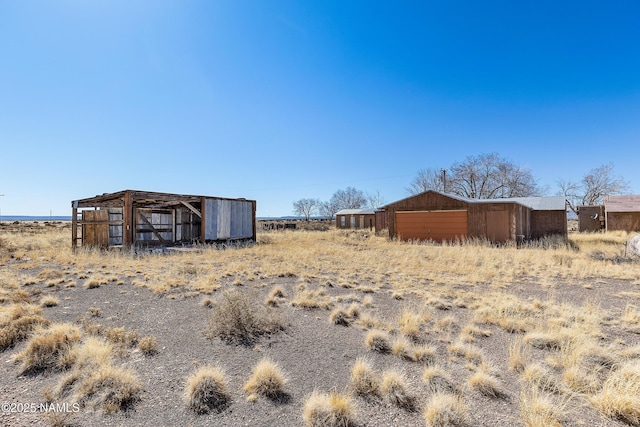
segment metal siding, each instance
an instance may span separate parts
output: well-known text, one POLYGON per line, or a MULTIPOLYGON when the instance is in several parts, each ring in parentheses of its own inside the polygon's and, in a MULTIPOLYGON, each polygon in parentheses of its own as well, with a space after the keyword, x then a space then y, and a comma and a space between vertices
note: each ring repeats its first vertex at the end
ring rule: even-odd
POLYGON ((467 210, 441 210, 439 211, 402 211, 396 212, 396 221, 397 235, 403 240, 409 240, 413 239, 422 240, 433 240, 437 242, 441 242, 445 240, 454 240, 460 237, 465 237, 468 235, 467 216, 467 210))

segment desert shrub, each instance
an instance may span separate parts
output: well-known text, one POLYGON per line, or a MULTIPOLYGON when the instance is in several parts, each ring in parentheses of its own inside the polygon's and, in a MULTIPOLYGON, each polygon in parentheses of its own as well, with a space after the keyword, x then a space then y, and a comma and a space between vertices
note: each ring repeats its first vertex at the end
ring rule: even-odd
POLYGON ((71 353, 74 345, 80 340, 81 336, 79 328, 70 324, 54 324, 49 328, 43 330, 28 341, 26 348, 15 356, 14 360, 22 362, 21 366, 22 372, 33 371, 39 371, 49 369, 64 369, 70 367, 73 363, 75 356, 71 353))
POLYGON ((220 412, 226 408, 230 399, 230 395, 227 389, 228 382, 223 370, 219 367, 206 366, 199 369, 188 378, 185 390, 185 402, 191 409, 200 414, 206 413, 214 411, 220 412))
POLYGON ((246 382, 244 387, 245 391, 251 395, 259 395, 274 399, 279 399, 285 395, 284 388, 287 382, 286 376, 277 364, 268 359, 264 358, 253 368, 252 377, 246 382))
POLYGON ((414 398, 410 390, 410 387, 407 379, 404 374, 396 370, 388 370, 383 373, 380 388, 381 394, 391 403, 397 406, 411 410, 414 408, 414 398))
POLYGON ((146 336, 139 340, 138 344, 138 348, 143 354, 147 355, 154 355, 157 351, 157 341, 156 337, 150 336, 146 336))
POLYGON ((12 347, 18 342, 27 338, 34 329, 39 326, 48 326, 50 321, 40 316, 41 312, 40 308, 34 305, 28 304, 14 304, 3 309, 0 313, 0 351, 12 347))
POLYGON ((354 392, 361 395, 373 395, 378 394, 379 388, 379 381, 369 361, 359 357, 355 362, 351 369, 351 386, 354 392))
POLYGON ((522 373, 522 377, 524 380, 532 385, 537 386, 541 391, 553 393, 559 393, 563 390, 562 383, 561 385, 553 372, 552 372, 544 366, 538 363, 532 363, 525 367, 522 373))
POLYGON ((391 350, 391 345, 389 341, 389 336, 386 332, 378 330, 372 330, 367 333, 365 340, 365 344, 372 350, 381 353, 389 353, 391 350))
POLYGON ((220 300, 216 305, 211 316, 206 334, 210 338, 219 337, 225 341, 248 344, 252 342, 261 335, 276 332, 284 328, 284 322, 267 308, 256 303, 249 293, 244 293, 234 290, 223 292, 220 300))
POLYGON ((316 392, 315 391, 305 400, 303 416, 305 423, 308 427, 347 427, 356 425, 356 407, 351 397, 334 391, 328 394, 316 392))
POLYGON ((353 304, 350 304, 346 311, 350 318, 356 319, 359 318, 360 314, 360 310, 359 306, 355 303, 351 303, 353 304))
POLYGON ((435 427, 464 426, 468 424, 467 408, 463 401, 458 396, 444 393, 436 393, 431 398, 424 408, 423 414, 428 427, 435 427))

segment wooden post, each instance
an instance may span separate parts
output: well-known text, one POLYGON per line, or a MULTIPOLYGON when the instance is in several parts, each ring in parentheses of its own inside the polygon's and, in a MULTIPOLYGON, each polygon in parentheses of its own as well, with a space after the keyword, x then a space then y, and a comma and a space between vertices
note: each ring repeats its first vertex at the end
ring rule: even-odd
POLYGON ((201 197, 201 207, 200 212, 201 216, 200 235, 200 243, 205 245, 206 241, 206 221, 207 216, 206 205, 206 199, 205 197, 201 197))
POLYGON ((253 227, 252 232, 253 230, 253 236, 252 238, 254 243, 257 239, 257 232, 256 227, 257 229, 256 210, 256 201, 252 201, 252 211, 253 211, 252 215, 253 227))
POLYGON ((133 238, 135 231, 133 224, 133 213, 132 200, 130 191, 126 191, 123 197, 123 245, 126 247, 130 247, 132 244, 134 239, 133 238))
POLYGON ((77 202, 75 201, 73 202, 72 203, 72 248, 74 251, 77 247, 77 202))

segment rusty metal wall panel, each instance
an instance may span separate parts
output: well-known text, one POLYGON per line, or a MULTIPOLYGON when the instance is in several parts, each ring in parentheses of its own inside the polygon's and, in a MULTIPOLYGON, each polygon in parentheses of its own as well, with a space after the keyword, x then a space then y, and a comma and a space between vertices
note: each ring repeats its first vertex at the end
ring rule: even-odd
POLYGON ((640 231, 640 212, 607 212, 607 231, 619 230, 629 232, 640 231))
POLYGON ((602 230, 605 224, 604 210, 604 206, 600 205, 594 206, 578 206, 578 232, 594 232, 602 230))
POLYGON ((487 239, 493 242, 499 242, 503 243, 508 241, 510 238, 509 215, 509 211, 505 210, 497 211, 486 211, 487 219, 487 239))
POLYGON ((395 217, 398 237, 404 240, 432 240, 438 242, 454 240, 468 235, 467 214, 467 210, 438 210, 436 211, 397 211, 395 217))

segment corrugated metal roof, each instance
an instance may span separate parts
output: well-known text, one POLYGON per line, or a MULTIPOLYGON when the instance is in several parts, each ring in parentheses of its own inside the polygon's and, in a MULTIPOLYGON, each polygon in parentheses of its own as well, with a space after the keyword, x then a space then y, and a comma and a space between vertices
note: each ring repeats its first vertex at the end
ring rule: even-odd
POLYGON ((337 212, 336 215, 356 215, 373 214, 375 213, 375 209, 371 208, 366 208, 364 209, 344 209, 337 212))
POLYGON ((606 197, 604 202, 606 211, 609 212, 640 212, 640 195, 621 195, 617 196, 610 196, 606 197))
MULTIPOLYGON (((427 190, 431 192, 443 195, 443 196, 468 203, 517 203, 535 210, 566 210, 566 199, 562 196, 529 197, 506 198, 486 199, 473 199, 451 194, 440 192, 433 190, 427 190)), ((399 200, 401 201, 409 199, 416 196, 412 196, 399 200)), ((387 205, 388 206, 398 202, 394 202, 387 205)))

